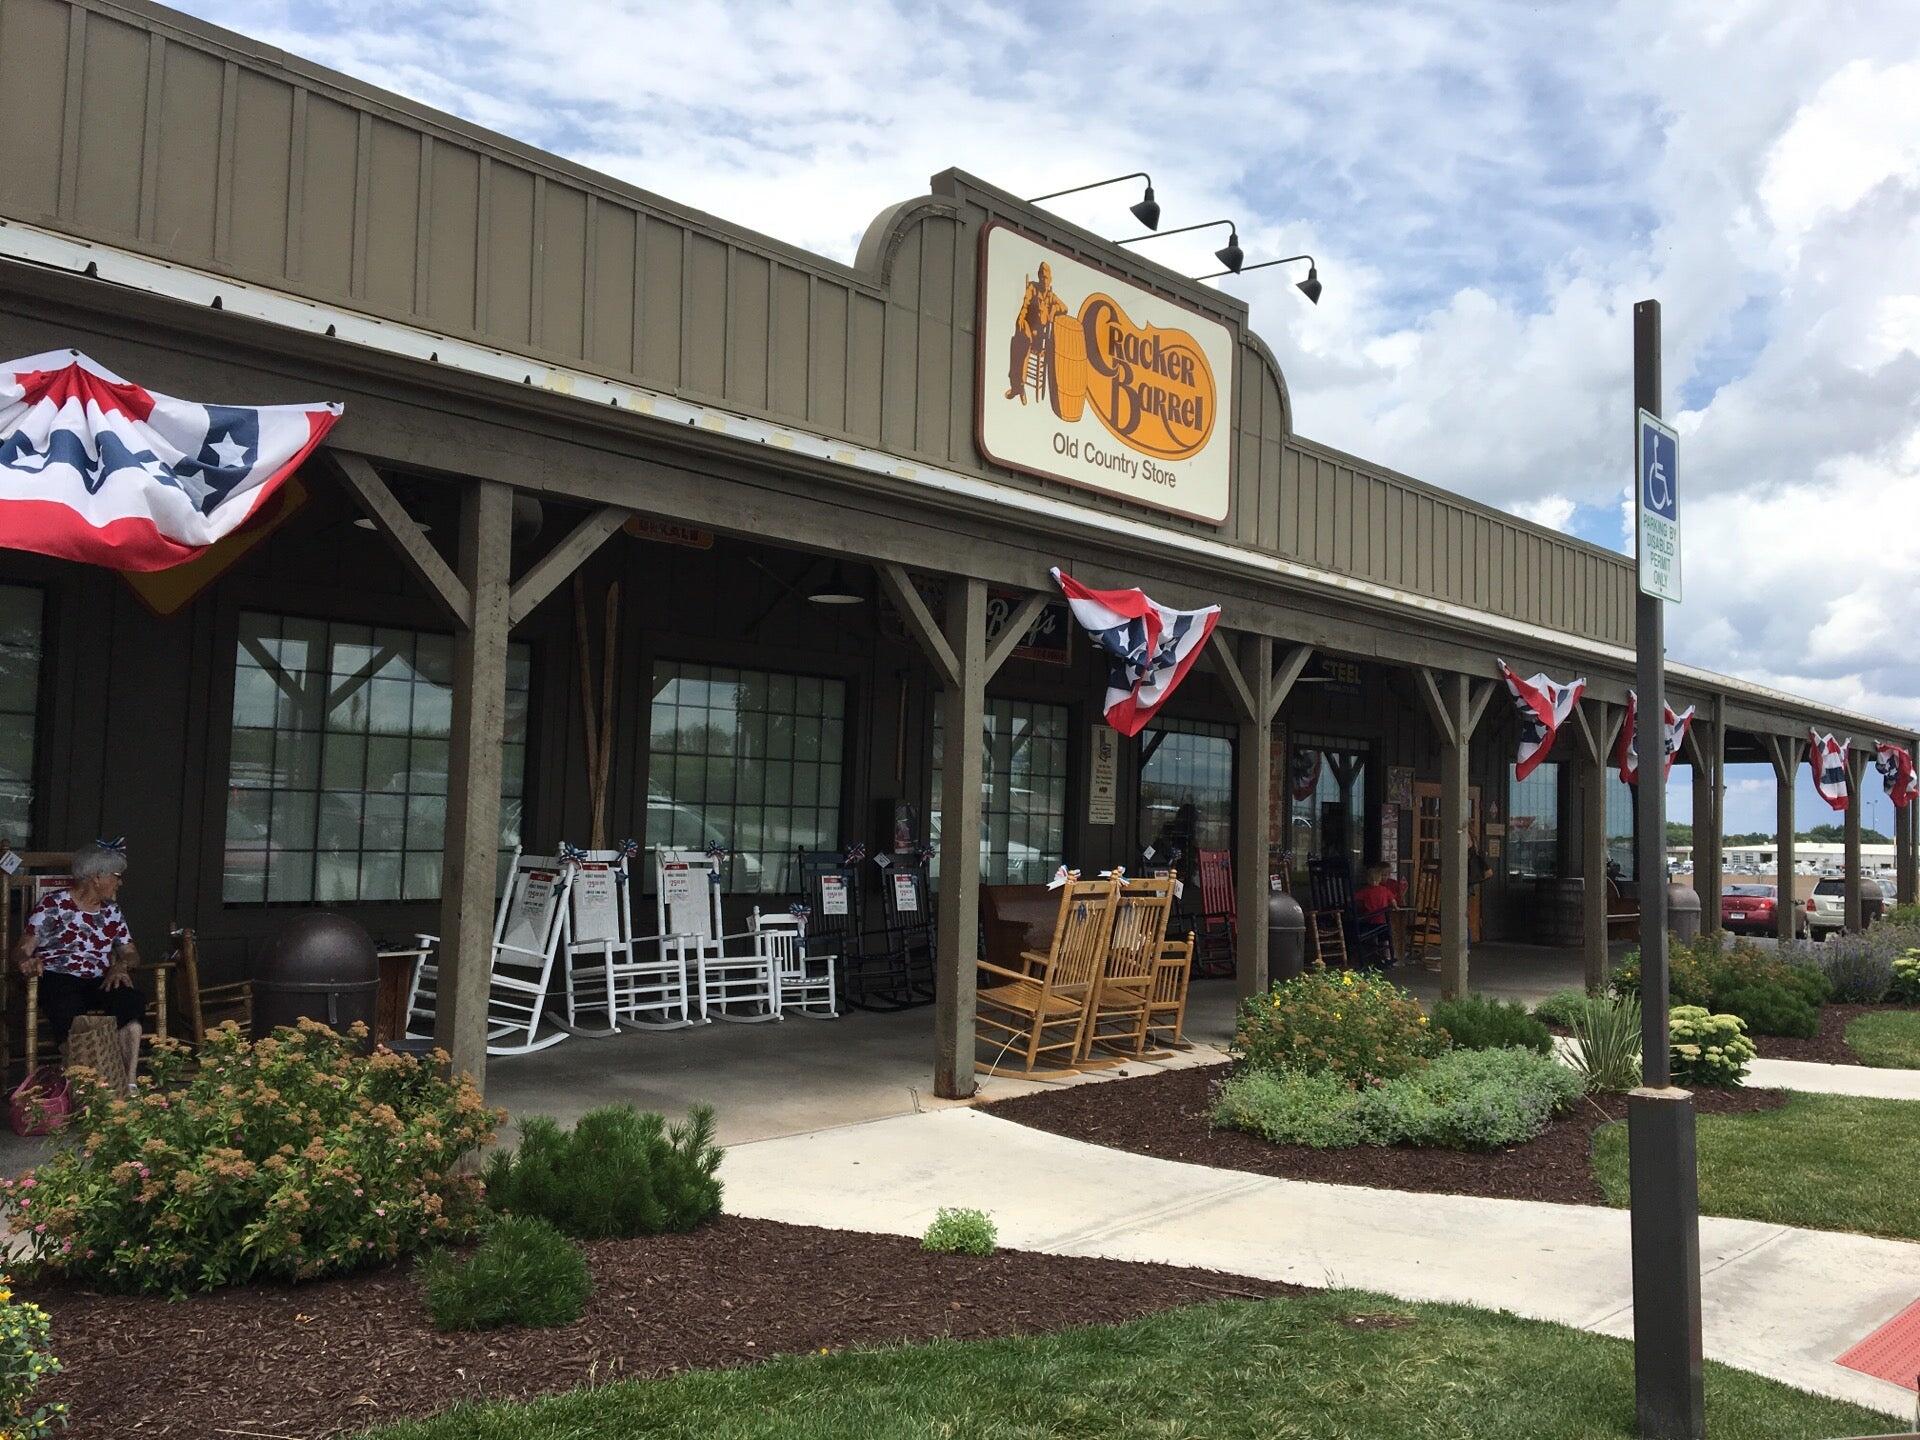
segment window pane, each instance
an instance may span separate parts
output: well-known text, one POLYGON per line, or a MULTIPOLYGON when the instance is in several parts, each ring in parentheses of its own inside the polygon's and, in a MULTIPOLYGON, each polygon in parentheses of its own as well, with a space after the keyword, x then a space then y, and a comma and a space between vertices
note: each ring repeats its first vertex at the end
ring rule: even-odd
POLYGON ((1555 876, 1559 871, 1558 826, 1558 762, 1541 763, 1523 780, 1510 776, 1507 828, 1505 838, 1507 874, 1514 876, 1555 876))
MULTIPOLYGON (((452 676, 451 642, 446 636, 246 613, 240 618, 230 759, 224 896, 228 903, 433 899, 438 895, 444 839, 452 676)), ((517 842, 526 747, 515 743, 506 749, 502 787, 504 844, 517 842)), ((508 705, 525 723, 530 662, 526 646, 513 645, 508 656, 508 705)), ((4 588, 0 586, 0 636, 5 634, 4 588)))
MULTIPOLYGON (((981 848, 982 884, 1029 883, 1046 880, 1063 860, 1068 711, 1060 707, 988 698, 983 719, 982 835, 981 848)), ((939 861, 941 771, 946 750, 940 710, 935 709, 933 799, 928 831, 936 852, 931 871, 937 881, 939 861)))
POLYGON ((837 844, 842 765, 838 736, 830 753, 823 743, 829 715, 835 728, 843 724, 845 684, 837 680, 662 661, 652 675, 653 712, 649 725, 648 840, 700 850, 719 842, 734 853, 727 882, 734 891, 773 894, 788 892, 792 885, 792 850, 798 847, 823 848, 837 844), (807 752, 803 762, 795 762, 796 750, 807 752), (820 806, 823 793, 832 809, 820 806))

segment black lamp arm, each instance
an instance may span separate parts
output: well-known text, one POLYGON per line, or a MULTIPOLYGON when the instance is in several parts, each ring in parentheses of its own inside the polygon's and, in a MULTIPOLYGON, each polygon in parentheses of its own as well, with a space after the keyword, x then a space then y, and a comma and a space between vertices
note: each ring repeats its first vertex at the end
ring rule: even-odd
POLYGON ((1034 203, 1109 185, 1136 178, 1144 179, 1148 186, 1152 185, 1151 177, 1145 172, 1131 172, 1133 173, 1112 177, 1099 181, 1035 197, 1030 197, 1027 203, 1034 203))
POLYGON ((1209 228, 1224 224, 1230 226, 1237 236, 1237 222, 1230 219, 1218 219, 1168 230, 1151 232, 1144 234, 1118 239, 1112 243, 1123 246, 1158 238, 1209 228))
POLYGON ((1197 280, 1221 277, 1231 273, 1243 274, 1250 271, 1305 259, 1309 261, 1310 268, 1317 269, 1317 263, 1311 255, 1301 254, 1244 266, 1237 272, 1223 270, 1212 274, 1194 277, 1197 280))

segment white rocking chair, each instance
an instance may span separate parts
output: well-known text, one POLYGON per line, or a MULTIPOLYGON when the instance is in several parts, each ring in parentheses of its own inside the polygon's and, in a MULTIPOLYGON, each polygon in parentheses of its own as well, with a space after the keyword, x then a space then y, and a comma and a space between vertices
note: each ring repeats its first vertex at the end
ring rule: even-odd
POLYGON ((682 962, 698 994, 701 1019, 750 1023, 781 1019, 777 974, 771 957, 757 947, 745 953, 726 953, 726 941, 752 939, 752 933, 729 935, 723 934, 721 862, 708 853, 659 847, 655 848, 657 921, 662 962, 682 962))
POLYGON ((756 949, 766 954, 774 968, 778 1002, 782 1015, 795 1014, 814 1019, 838 1018, 834 955, 809 955, 806 950, 804 926, 797 915, 764 915, 756 908, 750 919, 750 933, 754 938, 756 949))
POLYGON ((663 953, 656 958, 643 959, 637 954, 632 922, 631 890, 632 874, 627 853, 622 850, 571 852, 579 860, 577 876, 570 893, 563 944, 566 1028, 582 1035, 611 1035, 619 1029, 680 1029, 694 1025, 686 960, 678 953, 663 953), (596 1013, 605 1017, 605 1026, 590 1028, 583 1024, 584 1016, 596 1013))

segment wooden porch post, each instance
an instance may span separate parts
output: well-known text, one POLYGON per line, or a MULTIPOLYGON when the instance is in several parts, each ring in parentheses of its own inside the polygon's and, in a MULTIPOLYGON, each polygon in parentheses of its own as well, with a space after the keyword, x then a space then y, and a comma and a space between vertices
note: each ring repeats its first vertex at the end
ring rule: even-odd
POLYGON ((1720 814, 1716 799, 1720 788, 1724 741, 1718 725, 1710 722, 1704 727, 1697 721, 1689 730, 1688 741, 1692 774, 1693 887, 1700 901, 1702 934, 1720 929, 1720 814))
POLYGON ((1845 756, 1848 784, 1848 795, 1844 823, 1844 929, 1850 933, 1860 930, 1863 924, 1861 868, 1862 810, 1861 783, 1865 767, 1865 755, 1849 746, 1845 756))
POLYGON ((1605 989, 1609 973, 1607 845, 1606 803, 1612 747, 1625 713, 1603 702, 1595 702, 1592 722, 1585 705, 1576 710, 1581 746, 1580 766, 1583 783, 1583 829, 1582 852, 1583 898, 1583 980, 1588 993, 1598 994, 1605 989))
POLYGON ((509 581, 513 490, 497 481, 472 481, 460 499, 459 574, 471 597, 471 624, 455 635, 436 1024, 436 1041, 451 1054, 454 1069, 484 1088, 493 914, 498 864, 506 665, 511 597, 509 581))
POLYGON ((1417 674, 1418 687, 1441 739, 1441 804, 1440 808, 1441 892, 1441 996, 1448 999, 1464 997, 1468 990, 1468 952, 1469 842, 1468 838, 1471 738, 1493 690, 1492 681, 1474 682, 1465 674, 1438 675, 1423 668, 1417 674))
POLYGON ((1905 808, 1895 810, 1896 855, 1896 901, 1903 905, 1915 904, 1917 895, 1916 852, 1916 821, 1920 819, 1920 803, 1909 803, 1905 808))
POLYGON ((1784 941, 1792 941, 1796 934, 1798 908, 1794 895, 1794 778, 1802 752, 1802 742, 1792 737, 1765 736, 1764 740, 1776 778, 1776 832, 1777 896, 1776 913, 1779 937, 1784 941))

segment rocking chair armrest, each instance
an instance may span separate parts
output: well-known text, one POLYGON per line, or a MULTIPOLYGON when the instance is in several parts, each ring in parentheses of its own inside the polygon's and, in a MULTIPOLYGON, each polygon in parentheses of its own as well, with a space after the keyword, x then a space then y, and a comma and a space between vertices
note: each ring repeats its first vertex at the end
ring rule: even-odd
POLYGON ((1025 978, 1036 978, 1044 975, 1052 968, 1053 960, 1049 952, 1031 951, 1022 951, 1020 957, 1022 962, 1032 966, 1037 975, 1025 978))
POLYGON ((976 962, 979 970, 1014 981, 1032 981, 1034 976, 1005 968, 983 960, 976 962))

